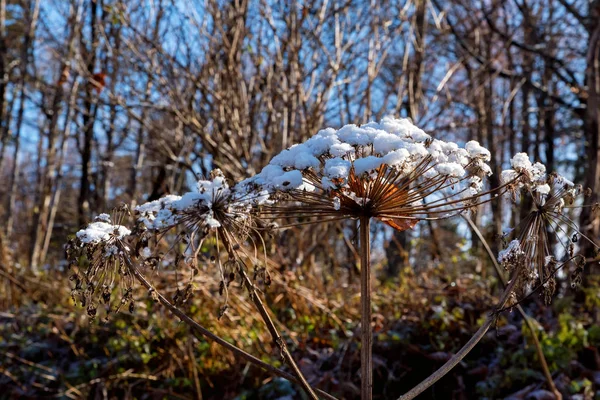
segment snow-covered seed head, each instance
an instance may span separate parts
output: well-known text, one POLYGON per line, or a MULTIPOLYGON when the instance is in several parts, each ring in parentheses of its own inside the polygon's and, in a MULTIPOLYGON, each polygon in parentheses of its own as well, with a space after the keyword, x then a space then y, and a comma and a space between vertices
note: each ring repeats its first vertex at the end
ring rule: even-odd
POLYGON ((133 280, 124 258, 129 257, 130 249, 126 242, 127 238, 132 233, 129 229, 121 225, 123 218, 128 212, 127 207, 121 207, 115 210, 112 217, 107 214, 101 214, 84 229, 77 232, 74 238, 69 241, 65 247, 69 267, 73 272, 70 278, 75 285, 72 291, 73 300, 79 300, 82 306, 86 306, 89 317, 94 318, 97 313, 97 308, 100 303, 106 304, 108 314, 111 310, 111 298, 115 289, 120 286, 121 292, 116 312, 126 303, 132 304, 132 288, 133 280))
POLYGON ((540 192, 542 194, 547 194, 549 188, 546 183, 546 166, 538 162, 532 163, 526 153, 517 153, 511 160, 512 169, 504 170, 501 174, 501 181, 507 184, 514 200, 516 199, 518 193, 523 189, 527 189, 540 192))
MULTIPOLYGON (((264 250, 262 233, 269 230, 269 226, 253 213, 254 206, 268 201, 268 195, 264 190, 246 185, 230 186, 221 170, 215 169, 210 174, 209 179, 198 181, 194 191, 186 193, 182 196, 169 195, 157 200, 135 207, 139 229, 163 244, 170 239, 183 246, 170 245, 162 246, 169 250, 160 257, 155 257, 145 243, 139 250, 144 263, 165 264, 178 268, 181 263, 188 266, 194 271, 198 271, 199 265, 206 264, 216 267, 220 276, 220 293, 226 296, 223 309, 227 308, 227 288, 241 268, 240 256, 247 257, 255 261, 259 246, 264 250)), ((177 296, 177 301, 185 301, 186 295, 177 296)), ((191 294, 191 289, 185 292, 191 294)))
POLYGON ((169 195, 157 200, 138 206, 135 210, 139 220, 144 228, 156 232, 162 232, 177 226, 185 226, 188 233, 205 237, 212 232, 219 231, 223 234, 234 235, 240 237, 246 236, 253 227, 252 206, 255 202, 267 200, 265 194, 244 190, 240 187, 230 188, 221 170, 217 169, 211 172, 209 180, 201 180, 197 182, 197 189, 182 196, 169 195))
POLYGON ((412 228, 419 220, 451 217, 482 201, 484 181, 492 172, 487 163, 490 159, 490 152, 474 141, 468 142, 464 148, 455 143, 433 139, 406 119, 386 117, 379 122, 372 122, 361 126, 347 125, 338 130, 330 128, 322 130, 302 144, 295 145, 275 156, 259 174, 240 183, 241 186, 260 188, 267 191, 271 196, 272 203, 264 207, 264 213, 274 217, 314 217, 321 221, 325 216, 331 219, 354 218, 365 216, 378 218, 394 228, 401 230, 412 228))
POLYGON ((511 190, 516 200, 518 194, 523 198, 527 197, 532 205, 532 209, 514 230, 516 237, 507 249, 501 252, 500 256, 504 259, 515 242, 519 243, 519 250, 527 262, 518 265, 518 274, 523 284, 522 290, 525 291, 527 286, 541 287, 545 301, 550 302, 556 286, 554 275, 560 268, 569 267, 572 272, 572 281, 576 285, 580 280, 582 267, 578 267, 587 255, 577 254, 579 238, 588 241, 597 253, 599 248, 593 240, 582 233, 573 218, 573 212, 585 206, 583 202, 584 192, 581 186, 577 186, 565 178, 555 173, 547 174, 545 166, 539 163, 532 163, 525 153, 519 153, 511 161, 513 169, 502 172, 502 178, 511 182, 511 190))

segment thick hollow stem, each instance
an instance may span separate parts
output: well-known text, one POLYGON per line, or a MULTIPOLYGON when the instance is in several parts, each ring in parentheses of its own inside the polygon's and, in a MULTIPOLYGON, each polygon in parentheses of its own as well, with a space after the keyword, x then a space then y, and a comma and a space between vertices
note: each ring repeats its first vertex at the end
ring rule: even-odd
MULTIPOLYGON (((562 400, 562 395, 555 385, 553 380, 546 360, 540 343, 537 337, 537 333, 530 319, 520 304, 516 308, 523 318, 526 325, 531 333, 534 344, 540 363, 541 368, 551 391, 553 392, 557 400, 562 400)), ((507 282, 497 261, 490 247, 481 232, 472 220, 468 216, 463 216, 483 245, 494 267, 496 272, 504 287, 507 287, 507 282)))
POLYGON ((372 349, 373 339, 371 325, 371 281, 370 258, 370 217, 360 217, 360 244, 361 266, 361 400, 372 400, 373 374, 372 349))
MULTIPOLYGON (((160 303, 183 322, 190 327, 196 336, 201 336, 226 348, 244 360, 261 368, 272 374, 283 378, 291 382, 302 385, 296 377, 269 364, 255 357, 211 332, 195 321, 174 305, 154 288, 140 272, 133 262, 126 257, 125 260, 129 270, 139 283, 147 289, 155 293, 157 298, 160 303)), ((319 389, 314 389, 314 391, 324 398, 330 400, 338 400, 337 398, 319 389)))
POLYGON ((271 335, 275 344, 279 347, 282 357, 292 370, 301 385, 311 399, 318 400, 317 396, 309 384, 294 360, 284 340, 277 329, 263 303, 252 282, 245 271, 243 266, 240 266, 239 271, 250 294, 250 296, 255 306, 259 312, 271 335))
MULTIPOLYGON (((426 390, 452 370, 475 346, 482 339, 493 324, 497 317, 496 312, 492 312, 488 316, 485 322, 464 346, 449 360, 441 367, 419 384, 398 399, 399 400, 411 400, 426 390)), ((508 285, 502 295, 496 309, 501 309, 507 301, 517 281, 513 276, 513 280, 508 285)))

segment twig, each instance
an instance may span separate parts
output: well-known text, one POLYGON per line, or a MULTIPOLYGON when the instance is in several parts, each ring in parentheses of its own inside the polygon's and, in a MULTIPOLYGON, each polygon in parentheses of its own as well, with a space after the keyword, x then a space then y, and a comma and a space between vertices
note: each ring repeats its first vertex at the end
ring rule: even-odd
POLYGON ((47 379, 51 380, 55 380, 58 378, 54 375, 57 372, 50 368, 45 366, 28 360, 20 357, 10 352, 2 352, 5 357, 12 359, 31 367, 35 368, 40 369, 47 372, 52 375, 44 375, 47 379))
POLYGON ((0 374, 3 374, 13 381, 18 388, 22 391, 20 392, 26 393, 27 390, 26 389, 12 373, 6 369, 2 367, 0 367, 0 374))
MULTIPOLYGON (((246 272, 247 265, 242 259, 234 256, 238 261, 238 271, 241 276, 248 291, 251 299, 267 327, 275 345, 280 349, 281 358, 289 365, 303 388, 312 400, 318 400, 317 396, 314 392, 296 363, 287 346, 263 303, 255 286, 248 276, 246 272)), ((237 241, 226 233, 223 237, 223 243, 230 255, 233 256, 236 252, 232 243, 237 241)))
POLYGON ((4 276, 7 279, 16 286, 24 293, 28 293, 28 292, 25 286, 10 274, 8 270, 2 265, 0 265, 0 275, 4 276))
MULTIPOLYGON (((523 317, 524 321, 531 333, 538 357, 541 365, 542 371, 545 377, 549 387, 558 400, 562 400, 562 395, 556 387, 551 374, 535 329, 530 319, 521 305, 519 303, 516 308, 523 317)), ((496 271, 496 272, 504 287, 507 287, 507 282, 497 261, 489 245, 476 225, 469 217, 463 215, 464 218, 483 245, 496 271)))
POLYGON ((370 254, 370 234, 369 230, 370 224, 370 217, 365 216, 360 218, 360 242, 361 270, 361 400, 372 400, 372 394, 373 379, 372 374, 372 349, 373 339, 371 327, 371 287, 370 254))
POLYGON ((83 383, 75 386, 71 386, 70 388, 55 395, 52 397, 60 397, 69 396, 72 391, 76 391, 80 393, 79 390, 80 389, 94 385, 101 382, 106 382, 114 380, 129 379, 131 378, 136 379, 144 379, 153 381, 157 381, 158 379, 156 376, 144 374, 132 373, 133 369, 130 369, 125 372, 109 376, 105 378, 101 377, 92 379, 88 382, 83 383))
MULTIPOLYGON (((128 268, 136 279, 147 289, 155 293, 158 301, 172 313, 189 326, 195 333, 224 347, 231 351, 238 356, 272 374, 283 378, 293 383, 300 384, 299 380, 294 376, 275 367, 255 357, 211 332, 195 321, 171 303, 161 294, 154 289, 154 288, 140 272, 129 258, 124 258, 128 268)), ((313 389, 322 397, 329 400, 338 400, 337 398, 319 389, 313 389)))
POLYGON ((187 342, 187 348, 190 367, 196 391, 196 400, 201 400, 203 399, 200 381, 199 378, 194 354, 192 341, 190 336, 187 342))
POLYGON ((284 340, 281 336, 271 318, 253 284, 246 272, 243 265, 240 264, 238 270, 243 279, 246 286, 250 294, 251 299, 259 312, 271 335, 275 344, 279 347, 282 357, 291 368, 301 385, 310 397, 312 400, 318 400, 318 398, 295 362, 284 340))

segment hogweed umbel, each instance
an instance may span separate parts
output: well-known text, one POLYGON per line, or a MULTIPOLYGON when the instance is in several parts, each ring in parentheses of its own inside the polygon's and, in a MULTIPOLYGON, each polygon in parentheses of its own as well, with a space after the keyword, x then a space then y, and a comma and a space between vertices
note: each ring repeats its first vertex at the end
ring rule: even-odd
MULTIPOLYGON (((67 258, 75 271, 71 278, 76 283, 72 296, 80 298, 83 306, 87 304, 89 316, 94 319, 99 298, 106 303, 110 313, 110 295, 114 285, 121 285, 123 294, 116 312, 129 301, 129 311, 133 313, 133 280, 135 279, 151 293, 152 297, 201 335, 222 345, 249 361, 279 376, 283 376, 301 385, 312 399, 317 399, 315 392, 306 380, 297 366, 259 298, 250 279, 242 268, 243 260, 239 263, 239 272, 259 309, 283 357, 293 370, 293 376, 269 365, 215 335, 197 323, 157 291, 142 274, 140 266, 161 267, 162 257, 154 257, 148 234, 152 233, 163 237, 179 225, 190 230, 190 235, 199 234, 204 238, 221 229, 226 230, 216 234, 231 239, 233 232, 240 237, 248 232, 250 215, 242 215, 241 210, 227 206, 228 188, 220 176, 214 176, 213 180, 199 182, 199 197, 196 193, 178 198, 174 196, 141 206, 136 226, 131 230, 121 225, 128 208, 120 207, 112 217, 103 213, 84 229, 80 230, 66 246, 67 258), (209 186, 210 190, 201 190, 209 186)), ((235 256, 235 249, 227 247, 230 258, 235 256)), ((326 393, 317 391, 326 398, 336 399, 326 393)), ((183 238, 180 233, 175 235, 177 243, 183 238)), ((195 248, 188 246, 186 252, 195 248)))
POLYGON ((386 117, 379 123, 374 122, 360 126, 347 125, 336 131, 330 128, 321 131, 303 143, 293 146, 274 157, 260 173, 240 183, 240 186, 259 188, 268 192, 274 202, 264 204, 261 213, 270 218, 312 218, 315 223, 367 216, 376 218, 399 230, 410 229, 420 220, 449 218, 486 201, 508 186, 483 192, 485 180, 492 172, 487 163, 490 159, 490 152, 474 141, 468 142, 463 149, 454 143, 435 139, 413 125, 408 120, 386 117))
MULTIPOLYGON (((532 164, 526 153, 518 153, 511 161, 513 169, 502 172, 502 180, 511 181, 510 191, 514 200, 519 196, 529 198, 532 204, 532 208, 513 231, 514 237, 507 247, 499 253, 498 260, 511 275, 517 270, 515 279, 519 280, 509 306, 525 297, 526 293, 534 288, 541 288, 545 302, 549 304, 556 289, 555 275, 562 268, 571 267, 571 284, 575 288, 581 283, 583 268, 586 263, 586 255, 578 253, 577 240, 587 240, 595 251, 594 257, 598 256, 599 247, 592 238, 587 237, 567 212, 587 205, 584 204, 586 192, 581 185, 577 185, 556 173, 547 174, 544 166, 539 163, 532 164), (518 180, 513 178, 519 174, 518 180)), ((600 205, 589 205, 598 213, 600 205)))
POLYGON ((78 232, 65 246, 66 256, 70 268, 73 272, 69 278, 75 285, 72 291, 72 300, 79 300, 82 306, 87 308, 87 312, 90 318, 95 318, 99 303, 105 303, 108 315, 111 311, 111 297, 115 288, 120 288, 121 297, 114 311, 118 312, 122 306, 128 303, 130 310, 134 308, 132 294, 133 279, 124 260, 130 251, 130 247, 127 243, 127 237, 131 234, 130 230, 121 224, 128 211, 127 207, 121 207, 113 212, 113 216, 102 214, 95 218, 94 222, 78 232))
MULTIPOLYGON (((512 169, 502 171, 503 186, 515 201, 521 196, 529 198, 533 205, 531 210, 512 232, 516 237, 498 254, 498 260, 509 274, 509 280, 498 304, 480 328, 462 348, 440 368, 397 400, 411 400, 425 391, 457 365, 484 336, 493 324, 501 311, 515 307, 525 298, 527 292, 532 293, 538 288, 544 288, 544 296, 547 303, 555 292, 556 284, 554 278, 557 271, 568 265, 573 265, 572 278, 572 285, 576 286, 580 281, 582 266, 586 261, 585 255, 577 254, 576 243, 580 237, 589 241, 598 252, 598 247, 593 240, 582 234, 577 225, 565 211, 571 208, 587 207, 581 203, 581 197, 586 193, 581 186, 576 185, 555 173, 547 174, 545 165, 538 163, 532 163, 526 153, 518 153, 511 160, 512 169), (552 245, 555 240, 557 245, 552 245)), ((589 206, 600 212, 600 207, 596 204, 589 206)), ((551 383, 554 392, 560 394, 551 383)), ((548 372, 547 377, 551 382, 551 377, 548 372)))
MULTIPOLYGON (((238 185, 249 190, 266 191, 270 196, 270 201, 261 205, 258 212, 263 218, 286 219, 292 224, 318 223, 351 219, 360 220, 361 295, 361 398, 372 399, 372 341, 371 316, 370 221, 375 218, 400 231, 414 228, 418 221, 450 218, 491 200, 497 195, 507 191, 512 181, 500 187, 484 191, 485 180, 492 172, 487 163, 490 159, 490 152, 475 141, 467 142, 464 148, 455 143, 434 139, 408 120, 386 117, 378 123, 372 122, 361 126, 347 125, 338 130, 324 129, 303 143, 295 145, 275 156, 261 172, 238 185)), ((513 180, 521 178, 518 173, 513 180)))
MULTIPOLYGON (((542 164, 532 164, 525 154, 517 154, 512 161, 513 169, 502 172, 501 187, 487 188, 486 179, 491 173, 489 151, 473 140, 462 147, 455 143, 436 140, 404 119, 385 118, 380 122, 360 126, 348 125, 338 130, 324 129, 303 143, 293 146, 274 157, 260 173, 231 187, 220 170, 214 170, 209 179, 199 181, 195 191, 179 196, 170 195, 136 207, 136 220, 131 231, 121 225, 122 213, 112 219, 105 215, 80 232, 67 247, 68 257, 79 272, 73 275, 76 285, 74 293, 92 307, 87 310, 92 317, 100 300, 111 301, 108 294, 116 283, 122 286, 121 305, 131 301, 132 282, 135 277, 147 288, 153 287, 140 275, 139 266, 147 266, 159 270, 169 265, 188 265, 191 269, 190 279, 183 293, 177 290, 173 305, 161 295, 155 297, 181 317, 174 307, 194 293, 193 281, 201 263, 216 266, 220 279, 220 293, 226 297, 218 315, 223 315, 227 307, 228 287, 236 278, 240 278, 285 360, 311 398, 317 398, 295 363, 264 305, 252 279, 248 276, 248 265, 255 264, 255 270, 265 274, 265 270, 256 266, 262 257, 267 258, 263 234, 272 228, 268 221, 284 218, 290 225, 354 219, 360 221, 361 299, 361 390, 363 399, 371 399, 372 383, 371 278, 370 263, 370 222, 373 217, 399 231, 415 228, 419 221, 452 218, 505 194, 531 196, 534 207, 517 229, 518 236, 498 257, 512 279, 498 307, 515 305, 531 285, 544 286, 547 299, 551 295, 554 273, 569 262, 574 264, 573 284, 580 280, 582 256, 576 254, 576 239, 584 237, 565 210, 579 205, 577 198, 584 192, 556 174, 547 175, 542 164)), ((480 339, 493 323, 493 314, 464 348, 433 377, 410 392, 407 398, 417 394, 453 367, 480 339)))
MULTIPOLYGON (((170 195, 158 200, 141 205, 136 208, 140 230, 146 230, 158 243, 173 231, 179 231, 175 235, 176 241, 167 251, 175 254, 175 265, 183 258, 195 272, 198 268, 198 261, 206 247, 212 247, 212 253, 208 258, 218 269, 220 277, 220 294, 225 296, 224 304, 219 311, 219 319, 224 315, 228 307, 229 286, 238 276, 249 293, 250 298, 258 310, 283 358, 291 368, 303 388, 312 399, 317 399, 316 394, 306 380, 298 367, 263 303, 253 281, 249 277, 247 269, 247 258, 255 264, 259 262, 258 250, 262 248, 266 262, 266 247, 262 236, 268 226, 252 211, 254 207, 268 200, 267 192, 258 190, 247 190, 242 186, 230 187, 221 170, 212 170, 210 180, 200 180, 197 184, 197 191, 178 196, 170 195), (183 244, 183 250, 178 249, 177 244, 183 244)), ((264 268, 254 268, 261 272, 268 284, 268 271, 264 268)), ((188 282, 184 296, 187 298, 192 289, 192 283, 188 282)))
POLYGON ((219 314, 223 314, 227 308, 228 288, 237 275, 239 266, 238 260, 240 251, 247 255, 245 243, 250 242, 255 252, 262 240, 263 226, 251 210, 254 205, 265 201, 267 197, 265 193, 252 193, 241 190, 237 187, 230 187, 222 172, 218 169, 212 171, 209 180, 201 180, 197 182, 197 190, 180 196, 168 195, 158 200, 140 205, 135 209, 141 230, 147 232, 147 236, 153 237, 157 243, 170 235, 175 237, 175 243, 169 246, 167 253, 162 255, 163 259, 169 253, 173 253, 174 264, 178 265, 183 259, 194 271, 198 271, 198 261, 206 255, 206 249, 210 248, 208 260, 217 267, 221 283, 221 291, 226 297, 219 314))

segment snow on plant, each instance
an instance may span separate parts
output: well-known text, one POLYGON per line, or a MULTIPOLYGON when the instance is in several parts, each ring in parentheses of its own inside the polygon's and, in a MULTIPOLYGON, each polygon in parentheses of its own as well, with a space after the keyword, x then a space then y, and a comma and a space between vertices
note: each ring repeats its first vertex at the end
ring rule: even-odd
MULTIPOLYGON (((257 219, 251 215, 251 207, 266 200, 265 194, 241 192, 235 188, 230 188, 220 169, 211 172, 211 179, 198 181, 196 190, 180 196, 170 195, 136 207, 136 222, 132 231, 119 224, 127 210, 123 208, 117 212, 118 222, 113 223, 109 214, 101 214, 84 229, 79 231, 67 247, 67 255, 75 265, 80 262, 82 251, 86 254, 89 265, 82 277, 78 272, 71 278, 77 282, 75 292, 82 295, 82 303, 87 304, 89 314, 95 314, 98 301, 93 299, 95 294, 100 293, 103 301, 108 305, 112 291, 119 281, 125 282, 123 301, 131 301, 131 279, 124 262, 124 257, 137 257, 146 265, 154 268, 162 264, 187 264, 193 271, 197 271, 200 252, 207 240, 214 253, 210 258, 217 265, 221 279, 221 292, 227 292, 227 287, 234 279, 240 265, 240 257, 236 254, 245 248, 245 242, 253 232, 259 241, 260 235, 254 223, 257 219), (125 244, 128 236, 137 239, 135 247, 125 244), (167 248, 166 253, 158 255, 159 249, 167 248), (183 249, 177 244, 184 243, 183 249)), ((178 301, 184 301, 192 294, 193 286, 191 280, 183 291, 177 290, 178 301)), ((226 310, 226 299, 221 314, 226 310)))
POLYGON ((185 225, 189 232, 205 236, 214 229, 220 229, 241 234, 249 229, 251 221, 250 214, 252 205, 267 201, 266 193, 256 195, 241 191, 239 187, 230 188, 222 172, 218 169, 211 171, 211 180, 201 180, 197 182, 197 190, 187 193, 182 196, 168 195, 158 200, 137 206, 135 210, 146 228, 153 231, 161 231, 180 224, 185 225))
MULTIPOLYGON (((179 252, 175 246, 170 246, 170 252, 174 253, 174 264, 178 264, 182 261, 190 266, 195 272, 198 268, 198 261, 204 256, 200 250, 208 245, 212 250, 212 254, 205 258, 218 267, 221 283, 220 292, 226 294, 224 304, 220 311, 220 316, 227 310, 228 287, 238 274, 246 272, 239 269, 245 267, 244 257, 251 258, 256 267, 255 273, 269 281, 268 272, 262 267, 258 267, 257 252, 265 228, 258 217, 253 215, 251 208, 268 200, 266 192, 255 191, 249 192, 238 186, 230 187, 220 169, 211 171, 210 180, 201 180, 197 182, 197 190, 180 196, 169 195, 155 201, 140 205, 135 209, 141 231, 147 231, 146 236, 154 236, 163 240, 168 232, 175 228, 180 230, 176 238, 186 243, 183 250, 179 252), (248 251, 248 241, 254 251, 248 251)), ((192 290, 193 282, 189 281, 183 294, 184 300, 188 298, 192 290)))
POLYGON ((77 232, 75 236, 66 246, 66 253, 70 268, 75 272, 69 278, 76 283, 72 293, 73 300, 79 300, 82 306, 87 307, 87 313, 92 318, 96 317, 98 305, 102 302, 107 305, 107 312, 110 312, 110 304, 113 291, 118 287, 121 293, 121 297, 115 311, 119 310, 123 305, 129 303, 129 309, 133 310, 132 286, 133 280, 124 260, 131 250, 125 241, 132 231, 120 224, 128 211, 124 208, 115 211, 112 218, 107 214, 101 214, 90 224, 84 229, 77 232))
MULTIPOLYGON (((347 125, 338 130, 330 128, 322 130, 305 142, 295 145, 275 156, 259 174, 240 183, 239 187, 269 192, 270 200, 260 207, 259 214, 266 218, 303 218, 302 223, 318 223, 352 218, 360 220, 361 292, 361 398, 370 400, 372 387, 371 277, 370 266, 370 219, 375 218, 400 231, 414 228, 419 220, 450 218, 492 199, 492 194, 503 193, 513 181, 484 193, 484 181, 492 173, 488 163, 491 153, 474 140, 462 147, 452 142, 446 142, 433 138, 407 120, 387 117, 378 123, 372 122, 361 126, 347 125)), ((513 179, 520 179, 520 172, 513 179)))
MULTIPOLYGON (((71 277, 75 282, 74 294, 94 317, 99 302, 106 303, 109 312, 112 291, 120 286, 121 298, 116 310, 128 302, 133 309, 132 286, 134 278, 147 288, 154 289, 140 272, 143 266, 159 270, 171 265, 177 268, 182 264, 190 268, 189 281, 182 292, 178 286, 172 305, 164 296, 155 294, 157 299, 177 316, 198 329, 176 306, 194 294, 193 282, 201 264, 215 265, 220 277, 220 292, 225 298, 219 316, 227 309, 228 287, 237 277, 242 281, 286 362, 294 373, 294 378, 313 399, 318 398, 295 363, 262 301, 254 282, 259 275, 268 286, 270 279, 268 271, 259 265, 267 250, 262 235, 275 227, 266 220, 303 218, 300 223, 314 223, 357 218, 360 224, 361 292, 361 398, 370 400, 372 384, 371 279, 370 264, 370 220, 375 218, 400 231, 414 228, 420 220, 451 218, 508 192, 515 201, 519 195, 530 197, 533 209, 515 230, 518 234, 499 255, 498 260, 509 273, 511 281, 499 306, 516 304, 533 287, 543 287, 546 300, 550 299, 555 289, 554 273, 564 265, 573 265, 573 285, 580 281, 585 258, 576 254, 576 239, 583 236, 567 212, 570 207, 581 207, 582 188, 555 174, 547 174, 544 164, 532 163, 525 153, 516 154, 511 161, 511 169, 501 172, 501 186, 485 190, 487 177, 491 175, 490 152, 474 140, 462 145, 433 138, 407 120, 387 117, 378 122, 372 122, 361 126, 347 125, 338 130, 327 128, 300 144, 295 145, 275 156, 260 173, 230 187, 221 170, 213 170, 209 179, 198 181, 196 190, 179 196, 169 195, 136 207, 134 224, 131 230, 121 225, 127 209, 121 208, 111 217, 103 213, 92 223, 77 233, 66 247, 67 257, 75 272, 71 277), (250 279, 247 267, 254 264, 254 279, 250 279), (554 252, 553 242, 557 243, 563 252, 554 252)), ((485 332, 491 325, 492 314, 479 331, 485 332)), ((416 395, 427 386, 423 383, 410 392, 416 395)), ((461 352, 449 362, 455 364, 461 352)), ((205 336, 213 335, 200 328, 205 336)))
MULTIPOLYGON (((585 256, 577 253, 577 241, 581 238, 588 241, 598 251, 598 245, 581 232, 575 221, 568 215, 567 211, 583 207, 583 200, 585 193, 582 187, 555 173, 547 174, 545 166, 539 163, 532 163, 526 153, 519 153, 510 160, 513 168, 502 172, 502 179, 509 182, 510 191, 514 200, 520 195, 532 202, 532 209, 514 230, 516 238, 510 242, 508 247, 500 252, 498 260, 511 275, 515 275, 520 281, 516 286, 516 298, 523 298, 527 289, 533 287, 542 288, 545 301, 550 302, 556 288, 555 273, 565 266, 571 267, 571 279, 573 287, 579 285, 586 260, 585 256)), ((592 206, 596 212, 600 211, 598 204, 592 206)))
POLYGON ((321 223, 324 217, 332 220, 365 216, 374 217, 399 230, 412 229, 419 220, 449 218, 480 203, 491 192, 482 192, 486 178, 492 173, 487 163, 490 159, 490 152, 474 140, 461 147, 455 143, 434 139, 408 120, 386 117, 380 123, 372 122, 361 126, 347 125, 338 130, 330 128, 322 130, 305 142, 295 145, 275 156, 259 174, 240 183, 240 186, 260 188, 269 192, 275 202, 262 208, 270 216, 314 217, 321 223))
MULTIPOLYGON (((114 225, 105 213, 85 229, 78 232, 67 248, 67 257, 78 271, 78 265, 88 262, 90 266, 85 273, 86 290, 82 290, 82 281, 78 273, 74 274, 76 290, 83 293, 82 303, 88 303, 88 314, 93 317, 96 313, 97 300, 93 296, 101 284, 101 296, 110 313, 110 296, 116 280, 126 287, 121 304, 129 301, 132 312, 132 282, 134 277, 144 286, 150 289, 152 296, 198 331, 198 326, 176 308, 192 296, 194 289, 193 281, 201 263, 217 266, 220 277, 220 294, 225 296, 224 303, 219 312, 219 318, 223 316, 228 307, 228 287, 238 276, 249 293, 283 357, 294 373, 295 379, 314 400, 318 398, 297 366, 263 304, 254 282, 258 276, 269 286, 271 277, 264 267, 259 266, 258 248, 265 250, 262 234, 270 227, 252 212, 253 207, 268 201, 267 192, 257 190, 248 191, 242 186, 230 187, 221 170, 212 170, 210 179, 197 181, 197 190, 179 196, 171 195, 135 207, 136 221, 132 231, 120 225, 122 215, 114 225), (155 290, 141 273, 142 266, 158 270, 171 265, 177 269, 181 263, 190 268, 189 281, 183 291, 178 286, 172 304, 155 290), (254 265, 254 281, 250 279, 247 271, 249 261, 254 265)), ((214 339, 203 327, 200 332, 214 339)), ((233 347, 237 353, 242 351, 233 347)))

